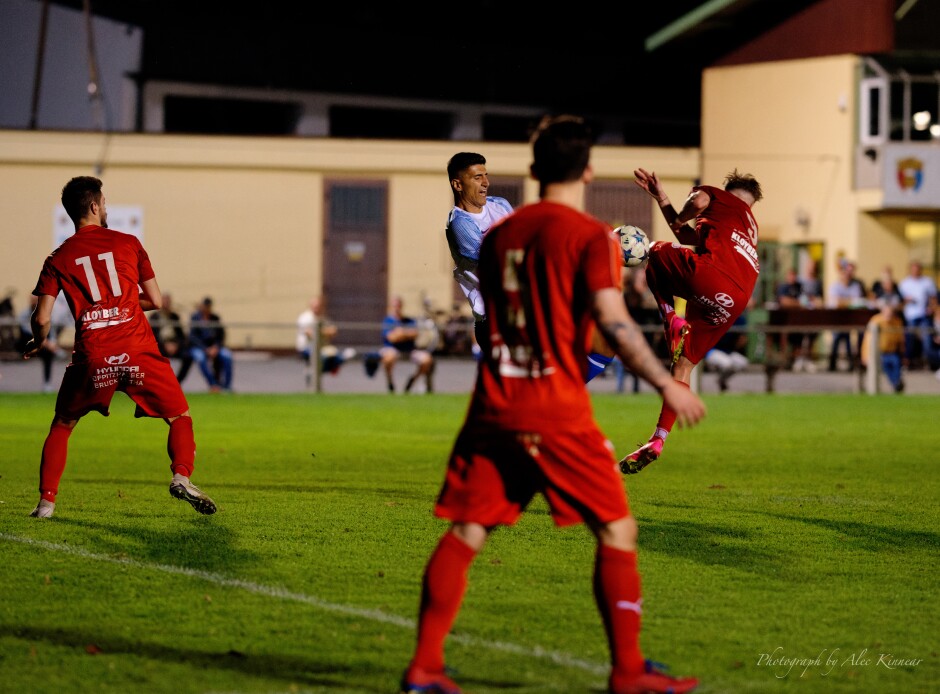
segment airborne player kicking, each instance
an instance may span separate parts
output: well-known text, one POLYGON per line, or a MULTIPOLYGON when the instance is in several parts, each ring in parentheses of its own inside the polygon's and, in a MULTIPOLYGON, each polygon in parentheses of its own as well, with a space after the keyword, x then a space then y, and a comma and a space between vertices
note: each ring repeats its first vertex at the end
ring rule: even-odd
MULTIPOLYGON (((753 176, 732 171, 725 179, 723 189, 705 185, 693 187, 680 211, 676 212, 655 173, 639 168, 634 172, 635 182, 655 199, 679 243, 660 241, 652 243, 646 273, 647 281, 659 307, 672 357, 672 377, 688 388, 694 366, 715 346, 746 308, 753 292, 759 272, 757 249, 758 226, 750 208, 762 198, 761 187, 753 176), (675 296, 687 300, 686 319, 677 315, 674 305, 675 296), (693 218, 696 226, 685 226, 693 218)), ((626 474, 635 474, 660 457, 666 439, 676 420, 676 414, 664 401, 655 431, 647 443, 621 460, 619 469, 626 474)))
POLYGON ((61 200, 77 231, 46 258, 34 293, 39 301, 31 317, 33 339, 25 347, 24 358, 35 356, 49 331, 53 304, 60 291, 64 292, 75 321, 74 349, 57 396, 55 415, 43 447, 40 468, 40 500, 31 515, 42 519, 53 516, 59 483, 66 465, 68 441, 80 418, 94 409, 107 417, 113 394, 118 390, 125 392, 137 405, 136 416, 161 417, 169 424, 167 448, 173 474, 169 489, 171 495, 192 505, 197 512, 209 515, 217 510, 212 500, 190 482, 195 456, 195 444, 188 404, 168 360, 160 354, 154 335, 143 311, 162 308, 162 297, 147 253, 136 237, 108 229, 106 202, 100 179, 88 176, 72 178, 63 188, 61 200))

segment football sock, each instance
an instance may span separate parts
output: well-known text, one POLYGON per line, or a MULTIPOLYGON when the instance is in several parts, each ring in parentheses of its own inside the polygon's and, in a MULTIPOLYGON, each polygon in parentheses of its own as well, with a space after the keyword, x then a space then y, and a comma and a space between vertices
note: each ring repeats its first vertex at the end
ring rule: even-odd
MULTIPOLYGON (((677 417, 677 413, 664 403, 656 426, 656 430, 653 436, 665 440, 676 422, 677 417)), ((688 389, 690 385, 679 380, 675 381, 688 389)))
POLYGON ((444 668, 444 642, 458 613, 467 583, 467 572, 476 554, 474 550, 448 530, 442 538, 429 560, 424 573, 417 636, 417 643, 412 665, 431 672, 441 672, 444 668))
POLYGON ((596 602, 602 618, 610 649, 612 668, 612 675, 631 675, 643 672, 645 665, 639 642, 642 605, 640 576, 637 567, 637 555, 635 551, 625 551, 599 543, 596 555, 594 577, 594 591, 596 602))
POLYGON ((56 499, 58 488, 67 460, 68 441, 73 429, 58 423, 53 423, 43 445, 40 468, 40 488, 41 498, 54 503, 56 499))
POLYGON ((196 449, 194 438, 192 419, 188 416, 181 416, 170 422, 167 444, 167 451, 171 461, 171 471, 175 474, 180 474, 188 478, 192 476, 196 449))
POLYGON ((613 357, 606 356, 592 351, 588 356, 588 372, 585 380, 585 384, 590 381, 605 370, 608 365, 613 361, 613 357))

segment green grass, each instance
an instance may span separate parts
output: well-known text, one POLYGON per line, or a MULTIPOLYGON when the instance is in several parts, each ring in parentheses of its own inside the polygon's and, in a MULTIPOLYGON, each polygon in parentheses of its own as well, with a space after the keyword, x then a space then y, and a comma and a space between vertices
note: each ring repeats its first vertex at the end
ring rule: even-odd
MULTIPOLYGON (((412 650, 421 570, 445 525, 430 513, 451 444, 464 415, 466 396, 190 396, 198 448, 195 481, 218 501, 220 513, 203 518, 169 495, 164 423, 133 419, 131 402, 118 395, 109 418, 89 414, 74 433, 54 519, 27 518, 36 501, 40 448, 53 411, 51 397, 5 394, 0 400, 0 692, 392 692, 412 650)), ((639 529, 645 609, 642 640, 647 655, 702 678, 701 692, 935 692, 939 690, 937 400, 929 397, 791 396, 744 395, 709 398, 710 416, 698 429, 674 432, 662 461, 625 481, 639 529), (821 665, 769 666, 762 655, 821 660, 821 665), (921 663, 890 669, 877 661, 882 653, 921 663)), ((607 648, 591 593, 593 541, 583 527, 555 529, 540 498, 515 528, 498 530, 471 569, 469 586, 447 656, 467 694, 605 691, 607 648)), ((650 434, 659 406, 652 396, 595 395, 595 415, 621 455, 650 434)))

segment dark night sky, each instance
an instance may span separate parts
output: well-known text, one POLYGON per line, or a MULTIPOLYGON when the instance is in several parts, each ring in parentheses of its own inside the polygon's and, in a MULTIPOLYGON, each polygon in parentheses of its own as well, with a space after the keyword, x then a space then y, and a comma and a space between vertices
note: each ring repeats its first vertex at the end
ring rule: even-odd
MULTIPOLYGON (((728 38, 752 35, 806 6, 811 0, 735 0, 720 16, 652 54, 643 49, 645 38, 703 3, 698 0, 672 0, 656 3, 570 3, 559 14, 541 5, 480 0, 475 3, 444 4, 392 3, 361 0, 348 8, 342 3, 315 3, 302 0, 271 0, 249 3, 208 0, 90 0, 94 13, 144 27, 142 80, 173 80, 259 88, 319 91, 544 107, 548 110, 614 116, 662 138, 679 137, 677 144, 697 145, 701 70, 736 45, 728 38)), ((81 9, 83 0, 54 0, 60 5, 81 9)))

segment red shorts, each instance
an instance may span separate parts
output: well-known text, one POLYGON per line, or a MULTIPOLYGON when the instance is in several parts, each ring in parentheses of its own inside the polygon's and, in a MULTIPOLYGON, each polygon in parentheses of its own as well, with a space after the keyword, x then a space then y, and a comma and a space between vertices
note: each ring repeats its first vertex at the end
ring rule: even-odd
POLYGON ((608 523, 629 515, 626 493, 609 443, 596 427, 578 431, 516 432, 466 425, 458 436, 449 461, 446 477, 435 508, 435 515, 456 522, 473 522, 489 527, 514 524, 538 491, 547 499, 555 525, 564 526, 586 521, 608 523))
POLYGON ((66 420, 76 420, 93 410, 107 416, 115 390, 125 392, 137 405, 135 417, 146 416, 164 418, 180 416, 190 408, 169 361, 158 353, 144 352, 139 353, 126 353, 70 363, 66 369, 59 391, 55 408, 56 415, 66 420))
POLYGON ((691 325, 691 331, 682 354, 694 364, 698 364, 717 343, 745 310, 750 300, 753 287, 748 291, 744 290, 731 278, 712 263, 689 248, 673 243, 659 241, 652 244, 646 272, 647 281, 657 300, 672 304, 675 296, 687 300, 685 318, 691 325))

